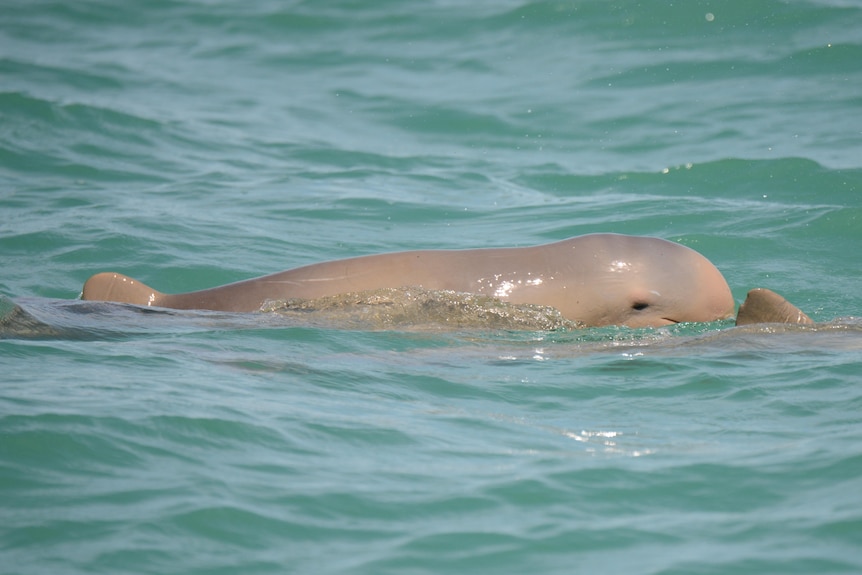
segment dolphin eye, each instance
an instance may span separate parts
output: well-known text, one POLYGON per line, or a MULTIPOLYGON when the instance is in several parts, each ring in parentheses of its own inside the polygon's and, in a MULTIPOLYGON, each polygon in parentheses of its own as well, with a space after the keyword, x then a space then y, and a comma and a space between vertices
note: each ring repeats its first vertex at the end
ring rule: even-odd
POLYGON ((649 307, 649 304, 645 302, 636 302, 632 304, 632 309, 639 311, 641 311, 649 307))

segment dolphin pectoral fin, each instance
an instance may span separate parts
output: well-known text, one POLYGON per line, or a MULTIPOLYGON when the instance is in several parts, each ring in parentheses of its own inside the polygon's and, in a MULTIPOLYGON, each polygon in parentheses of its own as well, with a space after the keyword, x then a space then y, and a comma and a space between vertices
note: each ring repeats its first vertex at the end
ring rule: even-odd
POLYGON ((122 274, 111 272, 103 272, 93 276, 86 281, 83 287, 81 299, 125 303, 143 306, 158 306, 164 295, 143 283, 122 274))
POLYGON ((740 307, 737 315, 736 326, 759 323, 811 324, 814 323, 806 314, 776 293, 766 288, 756 288, 748 292, 746 299, 740 307))

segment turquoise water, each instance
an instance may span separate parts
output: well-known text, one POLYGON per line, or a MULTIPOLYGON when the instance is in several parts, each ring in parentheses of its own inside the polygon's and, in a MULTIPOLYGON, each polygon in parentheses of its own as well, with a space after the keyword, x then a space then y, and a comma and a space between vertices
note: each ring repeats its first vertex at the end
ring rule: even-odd
POLYGON ((365 2, 90 1, 67 3, 6 1, 0 30, 0 573, 860 573, 862 562, 862 323, 862 301, 862 5, 848 0, 666 3, 589 1, 365 2), (815 329, 732 329, 730 322, 639 330, 530 331, 348 330, 295 325, 273 314, 168 313, 75 301, 85 280, 96 271, 119 270, 166 292, 204 288, 322 260, 395 250, 530 245, 598 231, 660 236, 697 249, 722 269, 739 303, 753 286, 774 288, 822 323, 815 329))

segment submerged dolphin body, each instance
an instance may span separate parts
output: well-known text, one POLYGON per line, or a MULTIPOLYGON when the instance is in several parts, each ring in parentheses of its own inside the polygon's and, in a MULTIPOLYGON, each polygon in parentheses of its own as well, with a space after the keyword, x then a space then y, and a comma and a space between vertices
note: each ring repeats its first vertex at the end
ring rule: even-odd
POLYGON ((532 304, 555 307, 568 319, 586 326, 623 325, 634 327, 658 326, 681 322, 705 322, 732 317, 735 305, 728 284, 717 268, 701 254, 682 245, 656 238, 608 234, 592 234, 534 247, 461 250, 426 250, 373 255, 320 263, 200 291, 167 295, 124 275, 107 271, 93 276, 84 285, 82 298, 170 308, 254 312, 270 300, 309 299, 386 288, 420 287, 426 290, 444 290, 490 296, 512 304, 532 304))

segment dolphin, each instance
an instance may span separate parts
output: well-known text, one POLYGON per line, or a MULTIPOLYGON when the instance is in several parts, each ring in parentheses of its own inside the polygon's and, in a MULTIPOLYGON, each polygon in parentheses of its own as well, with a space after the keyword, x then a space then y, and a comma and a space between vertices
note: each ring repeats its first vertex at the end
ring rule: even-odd
POLYGON ((775 323, 809 325, 814 324, 813 320, 801 310, 773 291, 765 288, 756 288, 749 291, 745 300, 738 310, 736 326, 765 323, 775 323))
POLYGON ((542 305, 557 308, 565 318, 584 326, 622 325, 632 327, 660 326, 683 322, 706 322, 733 317, 735 305, 729 286, 719 270, 703 255, 687 247, 660 238, 601 233, 580 236, 548 244, 527 247, 450 250, 421 250, 363 256, 314 264, 204 290, 177 294, 162 293, 121 273, 105 272, 92 276, 84 285, 81 299, 110 301, 146 306, 238 312, 258 312, 267 301, 316 298, 386 288, 419 287, 426 290, 443 290, 491 296, 508 303, 542 305))

